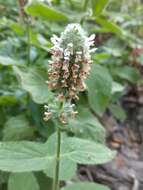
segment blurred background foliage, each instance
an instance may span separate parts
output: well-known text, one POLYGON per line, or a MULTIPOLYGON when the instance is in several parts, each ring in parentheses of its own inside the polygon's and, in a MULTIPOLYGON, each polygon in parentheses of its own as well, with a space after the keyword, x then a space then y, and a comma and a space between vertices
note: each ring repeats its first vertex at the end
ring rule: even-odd
MULTIPOLYGON (((50 37, 54 34, 59 35, 68 23, 80 23, 89 35, 95 32, 95 44, 97 51, 92 55, 93 59, 93 63, 91 73, 87 80, 87 91, 80 94, 80 100, 76 102, 79 112, 76 119, 70 121, 66 129, 68 134, 77 136, 81 138, 86 138, 103 143, 105 142, 105 133, 106 125, 103 119, 104 114, 112 114, 120 124, 126 119, 126 110, 122 102, 122 97, 125 96, 130 85, 142 85, 143 47, 143 2, 139 0, 44 0, 22 1, 0 0, 0 135, 1 141, 14 141, 25 140, 44 141, 55 131, 52 120, 47 123, 43 122, 43 105, 52 99, 53 94, 49 91, 45 82, 48 78, 47 72, 48 62, 50 55, 49 51, 51 46, 50 37), (19 3, 24 1, 25 7, 19 3)), ((3 189, 7 188, 6 182, 9 174, 0 176, 0 184, 3 189)), ((12 176, 9 181, 9 190, 15 190, 12 186, 12 181, 15 176, 12 176)), ((40 180, 46 183, 42 177, 36 177, 40 180)), ((44 175, 40 173, 35 175, 39 176, 44 175)), ((41 190, 46 188, 41 186, 41 190)), ((34 180, 33 176, 29 176, 34 180)))

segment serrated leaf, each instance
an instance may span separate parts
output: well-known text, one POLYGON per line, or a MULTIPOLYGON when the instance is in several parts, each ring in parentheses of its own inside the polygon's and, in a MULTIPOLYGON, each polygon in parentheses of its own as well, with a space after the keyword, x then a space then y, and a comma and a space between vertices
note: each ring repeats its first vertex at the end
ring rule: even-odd
POLYGON ((92 65, 91 71, 89 76, 86 81, 88 89, 88 95, 89 103, 92 109, 96 112, 101 115, 105 110, 109 102, 111 96, 112 86, 112 80, 111 76, 106 68, 102 66, 94 64, 95 65, 92 65))
MULTIPOLYGON (((56 155, 55 156, 56 146, 56 140, 55 135, 52 135, 49 139, 47 143, 41 144, 43 143, 26 142, 22 142, 16 143, 18 142, 11 143, 13 142, 0 143, 0 170, 4 171, 17 172, 18 172, 41 171, 50 168, 52 164, 53 165, 56 155)), ((62 162, 66 162, 66 160, 69 160, 75 163, 88 164, 99 164, 107 162, 114 158, 115 154, 115 151, 112 151, 105 146, 98 143, 95 143, 90 141, 77 138, 68 138, 63 135, 62 134, 61 149, 61 157, 60 155, 61 160, 65 160, 62 162)))
POLYGON ((78 183, 67 186, 62 188, 61 190, 111 190, 107 187, 99 184, 93 183, 83 182, 85 183, 78 183))
POLYGON ((8 141, 15 140, 22 140, 27 139, 33 136, 34 130, 32 127, 30 127, 28 122, 26 118, 22 115, 18 116, 9 118, 4 127, 3 132, 3 140, 5 141, 10 140, 8 141))
POLYGON ((68 138, 68 143, 71 150, 71 154, 69 158, 71 160, 76 163, 87 164, 100 164, 105 163, 109 161, 114 158, 115 154, 115 152, 109 149, 104 145, 90 141, 77 138, 68 138), (72 151, 73 149, 73 153, 72 151))
POLYGON ((92 5, 93 15, 95 15, 96 16, 101 14, 106 7, 109 2, 109 0, 92 0, 92 5))
POLYGON ((78 114, 76 118, 72 119, 69 120, 68 127, 74 133, 76 137, 78 137, 91 140, 95 142, 105 143, 105 130, 104 128, 95 117, 88 108, 83 107, 85 106, 80 106, 76 109, 78 110, 78 114))
POLYGON ((11 174, 9 178, 8 185, 8 190, 40 190, 39 184, 38 183, 33 173, 13 173, 15 174, 11 174))
POLYGON ((46 19, 50 21, 67 21, 68 19, 68 17, 64 14, 63 13, 56 10, 41 2, 35 1, 35 2, 33 1, 32 3, 28 4, 25 8, 26 13, 32 15, 30 16, 34 16, 46 19))
POLYGON ((45 81, 46 81, 46 76, 44 79, 45 74, 46 73, 39 70, 38 72, 36 69, 23 70, 17 67, 14 67, 14 70, 19 77, 20 77, 21 87, 28 92, 29 92, 32 97, 33 101, 34 101, 39 104, 47 103, 52 97, 52 93, 48 90, 48 87, 45 81))

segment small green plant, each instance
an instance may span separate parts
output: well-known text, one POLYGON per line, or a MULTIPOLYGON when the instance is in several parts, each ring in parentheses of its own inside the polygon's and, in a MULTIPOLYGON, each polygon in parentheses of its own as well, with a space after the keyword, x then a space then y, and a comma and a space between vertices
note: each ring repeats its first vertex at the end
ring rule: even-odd
MULTIPOLYGON (((77 113, 74 109, 75 105, 72 103, 74 99, 78 99, 78 91, 84 91, 86 88, 85 80, 89 74, 91 67, 92 62, 90 52, 94 50, 89 47, 94 44, 94 40, 95 36, 91 35, 88 39, 85 34, 85 33, 79 24, 69 24, 59 39, 55 34, 51 39, 54 45, 51 50, 52 55, 52 59, 49 64, 49 68, 48 72, 49 76, 49 81, 47 81, 49 88, 55 92, 55 98, 53 103, 52 101, 49 105, 45 105, 45 109, 46 109, 45 113, 44 120, 47 121, 52 118, 56 125, 57 137, 55 168, 54 177, 53 190, 59 190, 59 175, 60 171, 61 149, 61 134, 62 130, 66 129, 66 125, 69 119, 75 117, 77 113)), ((88 158, 89 162, 94 158, 88 152, 88 158)), ((114 153, 108 154, 113 158, 114 153)), ((92 155, 97 153, 91 152, 92 155)), ((78 147, 78 141, 77 144, 78 147)), ((89 151, 91 150, 86 150, 89 151)), ((95 161, 96 163, 96 158, 95 161)))
POLYGON ((141 2, 136 6, 129 4, 125 4, 124 1, 108 0, 38 0, 19 0, 15 1, 7 0, 0 0, 0 73, 0 149, 0 189, 5 190, 54 190, 59 188, 62 190, 108 190, 109 188, 94 183, 80 182, 76 174, 77 168, 77 164, 101 164, 109 161, 114 157, 115 152, 108 149, 105 142, 106 126, 104 115, 109 112, 118 122, 123 122, 126 117, 126 111, 123 107, 121 99, 126 92, 126 86, 140 84, 139 64, 142 62, 142 12, 143 6, 141 2), (95 43, 98 48, 95 54, 94 47, 95 43), (135 51, 139 53, 139 56, 135 55, 135 51), (91 34, 88 39, 87 34, 91 34))
MULTIPOLYGON (((50 118, 53 122, 53 129, 55 126, 55 133, 52 134, 45 143, 32 142, 28 141, 14 142, 4 142, 0 144, 0 169, 9 172, 23 172, 42 171, 53 180, 52 190, 60 190, 60 180, 66 180, 72 178, 76 171, 76 163, 85 164, 99 164, 107 162, 115 157, 115 152, 110 150, 103 144, 97 143, 93 141, 72 136, 67 133, 69 129, 68 125, 71 119, 74 119, 78 113, 75 109, 76 107, 73 102, 78 99, 78 93, 85 90, 86 88, 85 80, 90 73, 91 65, 91 53, 94 50, 89 47, 93 45, 94 35, 92 35, 88 38, 79 24, 69 24, 59 39, 55 34, 51 39, 54 45, 51 49, 52 59, 49 63, 48 76, 48 86, 43 87, 51 89, 51 97, 48 104, 43 107, 45 107, 44 120, 48 122, 50 118)), ((25 80, 28 76, 23 69, 19 69, 15 67, 15 71, 22 77, 21 80, 25 80)), ((100 185, 90 184, 86 183, 87 188, 90 189, 98 187, 100 185)), ((77 183, 77 187, 73 188, 82 188, 82 184, 77 183)), ((45 80, 44 82, 40 84, 44 86, 45 80)), ((14 117, 11 121, 15 121, 14 117)), ((27 84, 24 82, 24 86, 27 84)))

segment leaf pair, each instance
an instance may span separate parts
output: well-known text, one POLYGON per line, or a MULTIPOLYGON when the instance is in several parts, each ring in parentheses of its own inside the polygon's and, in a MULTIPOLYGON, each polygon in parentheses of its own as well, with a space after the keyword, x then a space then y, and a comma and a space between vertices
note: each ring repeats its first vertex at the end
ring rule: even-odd
MULTIPOLYGON (((56 137, 54 133, 49 139, 46 143, 42 144, 43 143, 27 142, 8 142, 0 144, 0 170, 12 172, 22 172, 39 171, 44 170, 48 176, 53 177, 53 169, 55 161, 56 141, 56 137)), ((73 137, 74 138, 68 138, 62 134, 61 151, 61 164, 60 179, 64 179, 71 178, 74 174, 76 167, 76 163, 87 164, 99 164, 107 162, 115 157, 115 152, 110 150, 106 146, 86 140, 81 139, 73 137)))

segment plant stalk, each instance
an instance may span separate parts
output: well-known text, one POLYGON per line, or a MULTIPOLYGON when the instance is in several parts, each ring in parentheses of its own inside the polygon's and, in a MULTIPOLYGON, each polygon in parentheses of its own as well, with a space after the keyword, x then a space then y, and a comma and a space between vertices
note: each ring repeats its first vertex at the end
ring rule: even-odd
POLYGON ((59 190, 59 178, 60 164, 60 157, 61 143, 61 131, 59 127, 57 129, 57 146, 56 157, 55 170, 53 186, 53 190, 59 190))
POLYGON ((30 38, 30 24, 28 18, 27 21, 27 64, 30 65, 31 64, 30 61, 31 63, 30 56, 31 49, 30 38))

